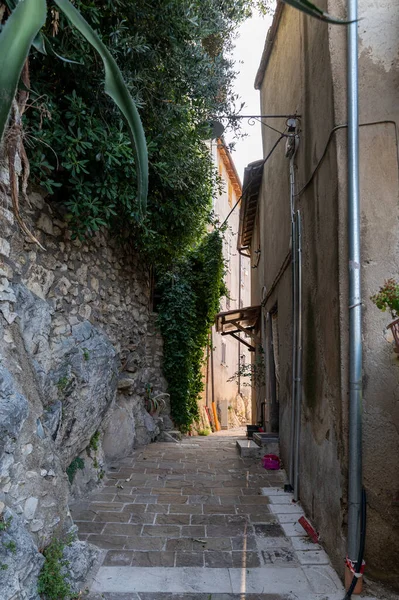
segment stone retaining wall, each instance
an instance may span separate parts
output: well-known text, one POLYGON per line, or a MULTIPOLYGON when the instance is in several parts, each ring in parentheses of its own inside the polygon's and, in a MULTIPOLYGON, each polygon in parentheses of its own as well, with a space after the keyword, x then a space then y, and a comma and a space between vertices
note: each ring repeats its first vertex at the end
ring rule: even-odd
MULTIPOLYGON (((161 372, 162 342, 150 310, 149 274, 134 249, 120 246, 108 236, 99 233, 89 241, 73 240, 60 210, 45 201, 40 193, 30 193, 30 206, 22 206, 22 219, 44 247, 44 251, 30 241, 16 224, 8 193, 7 176, 2 174, 0 193, 0 520, 5 521, 5 515, 12 515, 8 534, 17 544, 17 554, 0 543, 0 585, 4 600, 23 599, 36 600, 35 583, 43 561, 38 549, 46 546, 53 537, 74 529, 68 506, 70 499, 101 485, 105 462, 128 455, 134 447, 152 442, 163 428, 171 426, 166 404, 163 416, 153 419, 145 408, 146 389, 150 386, 154 392, 165 392, 166 384, 161 372), (19 547, 19 540, 27 537, 31 542, 24 544, 26 551, 19 547)), ((88 552, 87 567, 92 563, 93 553, 88 552)))

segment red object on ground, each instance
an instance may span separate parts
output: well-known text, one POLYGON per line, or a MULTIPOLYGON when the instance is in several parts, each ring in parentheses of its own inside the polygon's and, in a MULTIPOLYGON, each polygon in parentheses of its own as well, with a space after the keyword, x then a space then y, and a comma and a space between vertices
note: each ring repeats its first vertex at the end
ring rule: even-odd
POLYGON ((319 535, 307 519, 303 516, 298 521, 300 524, 305 530, 314 543, 318 543, 319 539, 319 535))
POLYGON ((273 454, 266 454, 262 459, 262 463, 264 468, 268 470, 276 470, 280 469, 280 461, 279 457, 273 454))

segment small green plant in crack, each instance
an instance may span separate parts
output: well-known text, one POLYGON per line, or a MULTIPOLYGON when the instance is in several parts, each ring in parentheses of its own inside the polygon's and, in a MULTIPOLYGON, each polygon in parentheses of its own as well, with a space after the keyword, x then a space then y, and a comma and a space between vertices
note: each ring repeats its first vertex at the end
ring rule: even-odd
POLYGON ((96 452, 98 450, 99 446, 100 431, 96 431, 90 439, 89 448, 96 452))
POLYGON ((13 554, 17 553, 16 552, 17 546, 15 541, 12 540, 6 543, 3 543, 3 546, 13 554))
POLYGON ((104 478, 105 474, 105 471, 102 469, 100 469, 98 473, 98 481, 100 481, 104 478))
POLYGON ((56 384, 59 391, 59 392, 63 393, 67 387, 70 382, 69 381, 68 377, 64 376, 58 380, 57 384, 56 384))
POLYGON ((8 565, 4 563, 1 563, 0 566, 0 570, 4 571, 8 569, 8 565))
POLYGON ((70 482, 72 485, 75 476, 78 470, 82 470, 84 467, 84 461, 81 457, 76 457, 70 464, 67 468, 66 471, 67 474, 70 482))
POLYGON ((211 430, 208 428, 204 428, 206 429, 199 430, 198 433, 199 436, 207 436, 211 434, 211 430))
POLYGON ((89 361, 90 355, 89 350, 86 348, 82 348, 83 353, 83 357, 85 361, 89 361))
POLYGON ((46 559, 38 579, 38 593, 43 595, 46 600, 66 600, 71 597, 71 590, 65 579, 65 577, 62 572, 62 567, 67 566, 67 562, 63 558, 63 552, 65 545, 60 539, 53 539, 52 541, 43 552, 46 559))
POLYGON ((4 517, 0 517, 0 532, 6 531, 10 526, 12 521, 12 517, 11 515, 8 519, 4 519, 4 517))

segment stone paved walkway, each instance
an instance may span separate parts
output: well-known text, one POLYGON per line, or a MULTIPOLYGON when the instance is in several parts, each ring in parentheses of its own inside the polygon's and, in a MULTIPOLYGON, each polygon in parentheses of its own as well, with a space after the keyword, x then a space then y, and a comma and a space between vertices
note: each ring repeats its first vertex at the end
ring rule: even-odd
POLYGON ((284 472, 267 472, 261 466, 259 459, 241 459, 236 448, 236 437, 244 432, 219 433, 205 438, 187 438, 180 444, 156 443, 139 450, 109 469, 103 491, 94 493, 89 499, 72 507, 72 513, 79 530, 79 536, 104 550, 103 562, 91 585, 90 600, 211 600, 275 600, 342 600, 344 592, 340 581, 329 563, 328 557, 320 547, 309 542, 297 521, 303 512, 282 489, 285 478, 284 472))

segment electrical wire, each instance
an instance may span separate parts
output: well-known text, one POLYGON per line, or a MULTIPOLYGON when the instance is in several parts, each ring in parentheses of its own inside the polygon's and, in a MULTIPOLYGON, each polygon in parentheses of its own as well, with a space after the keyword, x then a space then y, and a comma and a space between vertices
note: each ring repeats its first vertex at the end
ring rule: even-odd
MULTIPOLYGON (((311 175, 305 184, 295 195, 295 197, 300 197, 310 185, 319 169, 327 153, 330 143, 335 132, 341 129, 347 128, 349 126, 346 124, 341 124, 336 126, 332 129, 330 133, 326 144, 322 154, 316 166, 311 175)), ((398 127, 396 121, 390 120, 383 120, 377 121, 363 123, 359 124, 359 127, 363 127, 376 125, 381 124, 393 124, 395 129, 395 138, 397 154, 398 170, 399 172, 399 140, 398 127)))
MULTIPOLYGON (((312 182, 323 162, 332 139, 332 138, 336 131, 347 128, 348 124, 341 124, 336 126, 331 130, 323 152, 314 170, 305 184, 294 196, 298 198, 302 195, 312 182)), ((380 121, 373 121, 359 124, 359 127, 371 126, 381 124, 392 124, 395 129, 395 140, 397 153, 398 173, 399 171, 399 139, 398 126, 395 120, 382 120, 380 121)), ((279 143, 284 137, 290 137, 288 133, 283 133, 264 123, 261 124, 281 134, 280 136, 273 146, 271 150, 261 164, 264 165, 271 156, 279 143)), ((225 219, 223 223, 219 226, 219 230, 226 224, 229 218, 240 202, 246 192, 250 182, 247 185, 242 191, 241 195, 225 219)))
MULTIPOLYGON (((243 188, 241 195, 234 206, 232 208, 223 222, 219 227, 219 231, 227 222, 229 218, 234 211, 235 209, 238 205, 246 192, 251 182, 250 181, 246 184, 248 185, 243 188)), ((277 141, 275 143, 272 148, 268 154, 259 165, 259 167, 264 165, 268 160, 271 156, 278 145, 283 138, 288 136, 285 134, 281 134, 277 141)))
POLYGON ((283 136, 288 137, 289 137, 289 134, 285 133, 262 121, 261 118, 255 117, 253 117, 253 120, 256 121, 260 122, 263 126, 283 136))
POLYGON ((343 600, 350 600, 357 583, 358 579, 356 575, 360 573, 362 568, 365 545, 366 530, 367 518, 367 506, 366 493, 364 488, 362 489, 361 510, 361 522, 360 543, 359 548, 358 559, 356 563, 356 573, 353 577, 352 581, 347 591, 343 600))

